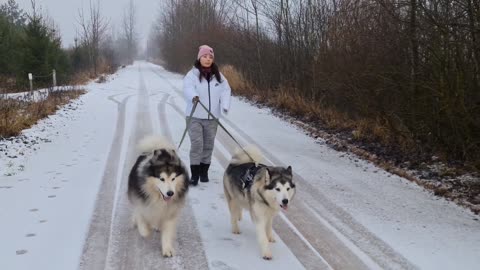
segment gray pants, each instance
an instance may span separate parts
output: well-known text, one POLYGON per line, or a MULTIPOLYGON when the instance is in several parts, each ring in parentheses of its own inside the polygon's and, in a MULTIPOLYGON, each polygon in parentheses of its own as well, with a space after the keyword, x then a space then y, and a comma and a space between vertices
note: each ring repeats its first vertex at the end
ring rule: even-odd
POLYGON ((196 118, 192 118, 190 126, 188 130, 189 137, 191 142, 190 157, 190 165, 199 165, 200 163, 209 164, 211 163, 212 152, 213 152, 215 138, 217 130, 218 124, 215 120, 202 119, 196 118))

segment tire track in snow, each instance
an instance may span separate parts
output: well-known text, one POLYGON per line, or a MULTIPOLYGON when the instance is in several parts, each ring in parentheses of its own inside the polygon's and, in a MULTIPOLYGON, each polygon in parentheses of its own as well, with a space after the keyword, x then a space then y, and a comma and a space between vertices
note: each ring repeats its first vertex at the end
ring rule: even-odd
MULTIPOLYGON (((190 221, 191 211, 183 211, 181 216, 177 234, 184 237, 177 237, 177 256, 170 258, 164 258, 161 253, 161 241, 159 232, 153 233, 150 239, 143 239, 131 225, 131 208, 127 196, 128 176, 130 169, 138 155, 136 145, 141 138, 153 132, 148 98, 149 97, 142 71, 143 67, 139 66, 139 96, 136 108, 135 122, 131 130, 124 132, 125 118, 125 99, 122 103, 119 119, 115 136, 108 159, 106 174, 103 178, 100 191, 97 196, 94 213, 80 263, 79 269, 126 269, 130 270, 143 269, 209 269, 201 244, 195 240, 195 235, 199 236, 198 229, 190 221), (123 162, 119 160, 123 149, 126 153, 123 162), (124 136, 129 136, 128 143, 123 144, 124 136), (203 263, 207 267, 202 267, 203 263)), ((112 95, 109 99, 118 104, 112 95)))
MULTIPOLYGON (((152 114, 149 108, 150 106, 149 97, 157 94, 149 94, 146 86, 142 66, 139 69, 139 97, 135 119, 137 120, 133 135, 130 140, 129 145, 128 158, 125 163, 123 177, 118 199, 114 225, 112 229, 112 239, 107 261, 107 269, 202 269, 208 269, 208 265, 203 250, 196 224, 191 222, 192 210, 187 206, 183 209, 179 219, 177 230, 177 238, 174 244, 176 248, 176 255, 172 258, 164 258, 161 253, 161 234, 155 231, 149 239, 143 239, 136 230, 131 225, 131 207, 129 203, 127 194, 128 180, 128 174, 131 167, 135 161, 138 155, 136 148, 137 143, 145 136, 157 132, 152 126, 152 114)), ((161 120, 160 125, 160 130, 169 130, 165 128, 162 128, 163 124, 161 120)), ((166 100, 169 94, 165 94, 162 100, 166 100)))
MULTIPOLYGON (((295 221, 304 216, 308 216, 317 220, 310 225, 318 224, 314 229, 322 225, 325 232, 329 231, 334 233, 338 242, 343 242, 344 245, 360 257, 370 266, 377 265, 384 269, 416 269, 418 268, 400 254, 393 250, 389 245, 372 233, 365 227, 357 222, 350 214, 330 201, 323 193, 312 185, 299 174, 294 174, 295 179, 300 183, 302 188, 297 191, 297 197, 301 196, 307 206, 303 207, 295 206, 298 210, 288 212, 287 216, 291 220, 295 221), (313 215, 305 210, 313 208, 317 215, 313 215), (297 214, 303 212, 301 216, 297 214), (324 224, 326 220, 328 224, 324 224), (344 237, 337 237, 340 235, 344 237)), ((229 120, 227 118, 225 122, 240 135, 240 139, 250 144, 255 144, 272 164, 279 166, 287 166, 283 162, 278 159, 269 151, 264 147, 257 143, 248 135, 229 120)), ((339 253, 335 245, 328 245, 323 247, 327 253, 330 260, 337 260, 339 253)), ((307 230, 308 227, 298 226, 303 230, 307 230)), ((319 234, 324 238, 329 234, 319 234)), ((315 237, 314 233, 311 237, 315 237)))
MULTIPOLYGON (((299 183, 295 201, 289 207, 289 212, 281 212, 280 217, 281 222, 278 222, 283 226, 287 223, 287 228, 294 231, 298 231, 301 237, 308 240, 307 244, 315 249, 315 253, 321 254, 322 258, 326 260, 334 269, 382 269, 368 258, 361 259, 361 254, 354 252, 351 246, 348 246, 335 235, 330 228, 321 223, 309 212, 307 212, 303 204, 298 198, 303 198, 303 185, 299 183)), ((236 147, 226 133, 222 130, 219 135, 219 139, 232 155, 235 151, 236 147)), ((279 166, 286 166, 279 163, 272 163, 267 160, 267 164, 279 166)), ((295 180, 298 181, 298 179, 295 175, 295 180)), ((279 228, 279 226, 274 226, 274 228, 279 228)))
POLYGON ((117 146, 122 145, 125 129, 125 119, 126 105, 131 95, 126 97, 120 102, 113 98, 119 94, 108 96, 108 99, 117 104, 117 121, 113 140, 110 149, 100 187, 97 197, 87 236, 85 242, 80 262, 79 269, 102 269, 105 264, 106 252, 108 247, 110 226, 111 226, 111 218, 116 187, 116 181, 112 181, 118 178, 117 171, 120 161, 120 155, 122 148, 117 146))
MULTIPOLYGON (((290 210, 287 216, 291 221, 295 221, 300 231, 308 235, 310 240, 314 240, 315 247, 319 253, 326 257, 327 261, 336 269, 358 269, 359 265, 351 264, 352 258, 343 254, 356 254, 352 257, 357 257, 364 267, 380 267, 386 269, 417 269, 417 267, 358 222, 349 214, 344 210, 333 203, 319 190, 312 186, 309 182, 299 175, 295 173, 295 178, 301 185, 302 189, 297 191, 297 197, 303 197, 309 209, 314 209, 317 215, 307 212, 307 207, 299 207, 299 203, 295 205, 295 211, 290 210), (317 217, 323 217, 328 223, 327 225, 317 217), (343 247, 346 252, 339 252, 339 247, 343 247), (299 224, 300 220, 305 223, 299 224), (324 238, 318 239, 319 235, 324 238)), ((240 135, 236 139, 240 139, 248 143, 257 145, 262 152, 271 163, 281 167, 286 165, 276 158, 273 154, 256 142, 247 134, 236 125, 225 117, 223 123, 226 124, 240 135)), ((181 97, 183 96, 182 91, 161 74, 151 67, 152 71, 164 80, 170 84, 177 94, 181 97)), ((221 130, 219 135, 224 137, 223 141, 228 140, 221 130)))
MULTIPOLYGON (((202 270, 209 269, 207 260, 202 241, 196 220, 194 217, 193 208, 187 194, 187 201, 178 222, 177 235, 177 240, 180 252, 177 256, 184 258, 188 258, 180 262, 181 268, 179 269, 195 269, 202 270)), ((165 106, 169 96, 167 93, 157 105, 158 120, 160 125, 161 134, 168 138, 172 142, 174 141, 171 133, 166 115, 166 110, 165 106)))
POLYGON ((155 233, 148 239, 143 239, 131 225, 131 207, 127 197, 128 175, 138 155, 136 147, 139 140, 148 134, 152 134, 152 123, 149 111, 148 102, 148 92, 146 88, 142 72, 142 67, 139 65, 138 72, 139 79, 138 94, 134 122, 127 145, 126 157, 123 164, 120 164, 119 169, 121 173, 119 176, 119 185, 116 191, 113 213, 113 218, 112 225, 109 232, 110 236, 110 240, 107 251, 106 258, 105 269, 165 269, 165 264, 161 254, 161 243, 157 233, 155 233))
MULTIPOLYGON (((288 246, 290 250, 304 266, 307 269, 330 269, 332 268, 318 252, 312 248, 312 246, 296 229, 289 225, 282 219, 277 219, 274 223, 274 229, 282 240, 288 246)), ((222 136, 223 131, 220 131, 216 138, 217 142, 224 146, 225 149, 232 155, 235 150, 234 146, 224 138, 222 136)), ((229 159, 215 147, 214 150, 214 156, 219 162, 221 166, 225 169, 229 162, 229 159)), ((183 116, 184 112, 174 103, 172 102, 168 104, 180 115, 183 116)), ((170 84, 181 97, 180 91, 165 78, 160 74, 152 70, 155 73, 170 84)), ((354 268, 342 268, 345 269, 364 269, 359 267, 358 263, 354 268)))
MULTIPOLYGON (((293 253, 306 269, 332 269, 331 267, 318 252, 316 252, 311 248, 306 240, 301 238, 297 230, 297 232, 282 219, 277 218, 274 223, 274 230, 277 234, 288 247, 292 253, 293 253)), ((216 147, 214 149, 214 156, 223 168, 225 170, 230 160, 216 147)), ((217 143, 220 143, 231 155, 235 151, 231 144, 222 138, 220 138, 217 134, 217 143)), ((183 115, 182 111, 175 103, 168 103, 179 115, 183 115)), ((364 269, 357 266, 356 264, 356 268, 341 268, 344 269, 364 269)), ((225 217, 225 222, 229 222, 229 218, 225 217)))

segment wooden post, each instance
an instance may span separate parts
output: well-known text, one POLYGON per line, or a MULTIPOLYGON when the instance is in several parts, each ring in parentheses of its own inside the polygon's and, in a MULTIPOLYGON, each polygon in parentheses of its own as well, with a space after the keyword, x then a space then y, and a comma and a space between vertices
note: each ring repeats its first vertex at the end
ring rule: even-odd
POLYGON ((28 76, 29 81, 30 85, 30 92, 34 91, 33 90, 33 84, 32 79, 33 81, 33 77, 32 73, 29 73, 28 76))
POLYGON ((57 85, 56 75, 56 71, 54 68, 52 72, 53 80, 53 87, 56 87, 57 85))

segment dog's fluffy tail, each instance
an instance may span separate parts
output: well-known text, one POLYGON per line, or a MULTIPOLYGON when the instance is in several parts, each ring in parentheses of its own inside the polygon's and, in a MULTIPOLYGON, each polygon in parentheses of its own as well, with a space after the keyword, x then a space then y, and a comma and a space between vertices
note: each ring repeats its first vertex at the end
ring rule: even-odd
POLYGON ((162 136, 158 135, 150 135, 145 137, 139 142, 138 146, 138 150, 142 153, 148 153, 158 149, 162 149, 175 150, 175 147, 169 140, 162 136))
POLYGON ((235 153, 232 157, 231 164, 242 164, 252 162, 258 164, 263 162, 263 156, 259 149, 253 145, 248 145, 250 146, 244 147, 245 151, 241 149, 237 149, 235 153), (246 151, 247 153, 244 152, 246 151))

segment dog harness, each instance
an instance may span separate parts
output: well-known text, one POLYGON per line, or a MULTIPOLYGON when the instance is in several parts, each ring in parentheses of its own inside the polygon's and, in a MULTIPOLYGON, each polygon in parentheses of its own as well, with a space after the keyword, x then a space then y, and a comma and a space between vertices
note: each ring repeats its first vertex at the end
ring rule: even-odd
MULTIPOLYGON (((266 165, 260 164, 256 165, 254 164, 246 170, 245 174, 241 178, 242 183, 242 187, 244 191, 246 194, 250 192, 250 188, 252 187, 256 173, 262 168, 267 167, 266 165)), ((258 195, 260 196, 263 202, 264 203, 269 207, 271 206, 270 205, 261 193, 257 190, 258 195)))
POLYGON ((265 165, 261 164, 260 164, 257 166, 254 164, 246 170, 245 174, 241 178, 242 184, 242 188, 246 190, 249 190, 253 184, 254 177, 258 171, 262 168, 266 167, 265 165))

